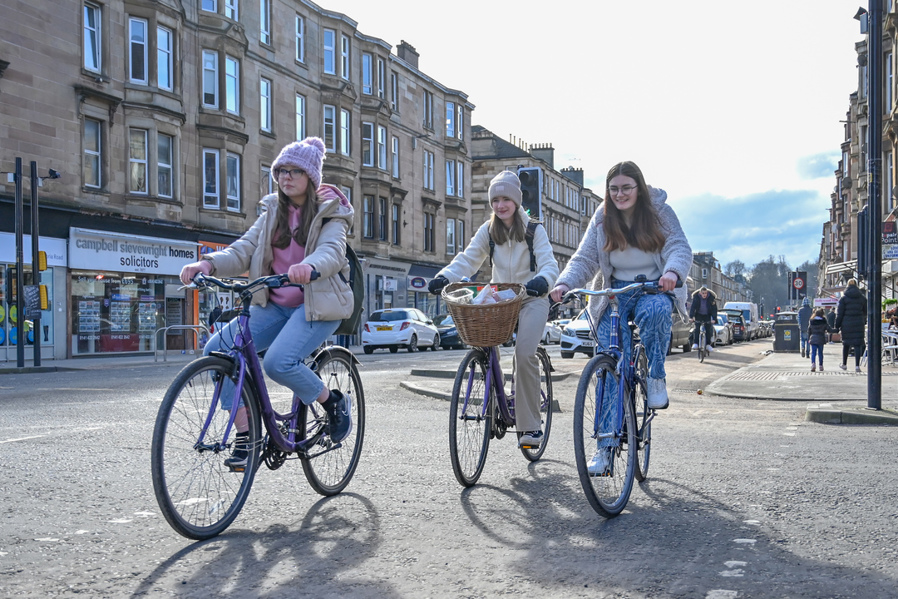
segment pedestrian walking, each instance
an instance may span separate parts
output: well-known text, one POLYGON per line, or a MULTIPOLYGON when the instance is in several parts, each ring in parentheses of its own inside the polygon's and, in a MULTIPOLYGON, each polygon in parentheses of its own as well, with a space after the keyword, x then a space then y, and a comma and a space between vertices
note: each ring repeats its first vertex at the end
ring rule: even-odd
POLYGON ((847 360, 849 353, 853 348, 856 366, 854 371, 861 372, 860 363, 865 347, 865 327, 867 319, 867 302, 866 298, 857 286, 857 281, 853 278, 848 281, 848 287, 839 301, 835 323, 835 328, 840 331, 842 339, 842 360, 840 366, 842 370, 847 370, 847 360))
POLYGON ((824 308, 818 308, 813 317, 809 320, 809 324, 806 333, 808 340, 810 350, 811 366, 811 372, 815 371, 818 365, 821 372, 824 370, 823 361, 823 347, 826 341, 826 334, 831 331, 826 321, 824 308))
POLYGON ((835 320, 836 316, 834 308, 831 306, 826 307, 826 320, 830 330, 827 334, 827 339, 828 343, 832 343, 832 335, 836 332, 835 327, 835 320))
POLYGON ((808 344, 808 335, 807 330, 813 311, 810 304, 810 300, 806 297, 802 300, 802 306, 798 311, 798 321, 800 333, 800 351, 802 357, 809 357, 808 344))

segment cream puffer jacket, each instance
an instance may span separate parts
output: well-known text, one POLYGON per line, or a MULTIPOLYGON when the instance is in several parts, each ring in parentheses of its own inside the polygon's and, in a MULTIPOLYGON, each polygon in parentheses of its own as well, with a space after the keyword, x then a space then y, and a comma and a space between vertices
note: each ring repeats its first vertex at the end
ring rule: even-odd
MULTIPOLYGON (((346 234, 352 224, 354 211, 346 197, 334 186, 323 184, 318 189, 318 210, 312 222, 302 263, 312 265, 320 274, 320 278, 304 286, 304 300, 306 308, 306 319, 310 321, 339 320, 349 317, 353 311, 353 294, 349 284, 349 265, 345 255, 346 234)), ((271 245, 277 218, 278 198, 276 193, 265 196, 261 201, 262 213, 248 231, 239 239, 223 250, 204 255, 202 259, 212 263, 212 274, 218 276, 238 276, 248 270, 250 280, 277 273, 270 272, 274 254, 271 245)), ((254 293, 253 304, 266 306, 270 297, 266 287, 254 293)))

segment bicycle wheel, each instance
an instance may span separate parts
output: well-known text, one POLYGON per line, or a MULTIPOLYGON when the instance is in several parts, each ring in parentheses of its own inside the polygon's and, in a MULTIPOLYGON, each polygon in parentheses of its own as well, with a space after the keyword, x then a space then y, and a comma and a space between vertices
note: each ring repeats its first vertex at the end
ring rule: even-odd
POLYGON ((697 324, 701 329, 699 333, 698 340, 698 347, 697 356, 700 362, 703 363, 706 353, 706 341, 704 329, 704 325, 697 324))
POLYGON ((625 508, 631 492, 636 468, 636 426, 631 401, 618 401, 618 380, 615 371, 615 360, 610 356, 601 354, 592 358, 583 371, 578 387, 574 409, 574 435, 575 459, 581 485, 590 504, 597 513, 607 518, 615 517, 625 508), (608 440, 611 447, 600 449, 610 453, 610 464, 603 474, 595 476, 590 474, 588 464, 598 450, 598 435, 602 401, 609 402, 618 409, 622 406, 624 411, 621 430, 615 438, 608 440))
MULTIPOLYGON (((525 458, 530 461, 535 461, 541 458, 547 446, 551 429, 553 398, 551 371, 551 363, 549 357, 544 348, 538 346, 536 355, 539 362, 540 376, 540 414, 543 436, 542 442, 539 448, 531 449, 522 447, 521 450, 525 458)), ((518 432, 518 439, 524 433, 518 432)))
POLYGON ((636 443, 637 451, 635 477, 640 483, 646 479, 649 467, 651 447, 651 411, 648 407, 647 388, 648 370, 647 359, 643 347, 638 346, 638 356, 636 362, 636 368, 633 395, 634 411, 636 423, 636 443))
POLYGON ((233 362, 219 357, 209 356, 192 362, 179 373, 165 394, 157 415, 152 441, 151 456, 152 481, 157 502, 168 523, 179 533, 188 538, 199 540, 211 538, 223 532, 237 517, 249 494, 258 465, 261 440, 260 414, 252 381, 247 377, 242 390, 242 400, 247 409, 249 428, 247 464, 241 472, 224 464, 229 448, 233 448, 236 431, 232 426, 227 448, 220 443, 231 412, 212 407, 214 392, 233 370, 233 362), (203 433, 207 417, 210 422, 203 433))
MULTIPOLYGON (((333 444, 328 436, 324 435, 318 443, 308 448, 306 455, 300 455, 303 471, 311 487, 321 495, 330 496, 340 493, 349 483, 358 465, 364 438, 365 424, 365 405, 363 388, 358 370, 350 357, 335 353, 327 353, 318 360, 317 372, 328 389, 336 389, 352 397, 352 428, 350 434, 338 444, 333 444)), ((305 439, 314 437, 326 424, 326 414, 321 405, 317 403, 300 406, 298 438, 305 439)))
POLYGON ((453 471, 459 483, 466 488, 475 484, 482 473, 488 452, 495 400, 495 392, 493 388, 486 389, 487 356, 482 350, 474 349, 466 354, 459 367, 455 378, 450 405, 449 436, 450 455, 453 471), (486 397, 489 403, 485 412, 483 403, 486 397))

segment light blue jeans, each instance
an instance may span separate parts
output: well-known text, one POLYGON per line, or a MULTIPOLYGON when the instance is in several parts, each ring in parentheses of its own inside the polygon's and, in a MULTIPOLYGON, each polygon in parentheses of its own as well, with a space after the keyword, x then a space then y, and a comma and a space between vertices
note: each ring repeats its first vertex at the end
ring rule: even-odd
MULTIPOLYGON (((639 289, 618 295, 620 320, 619 344, 623 353, 628 356, 632 350, 629 331, 627 323, 630 319, 638 326, 641 341, 645 347, 649 370, 649 377, 662 379, 666 377, 665 366, 666 355, 671 336, 673 303, 671 297, 666 294, 643 294, 639 289), (638 293, 638 299, 634 300, 638 293)), ((618 393, 610 376, 606 383, 600 418, 600 432, 610 432, 617 417, 617 404, 613 399, 618 393)), ((603 314, 598 327, 598 350, 610 347, 611 329, 611 309, 610 304, 603 314)), ((632 282, 612 280, 613 287, 618 288, 626 286, 632 282)), ((598 442, 599 447, 610 446, 614 443, 611 439, 603 439, 598 442)))
MULTIPOLYGON (((302 361, 336 331, 341 321, 307 321, 305 315, 305 305, 290 309, 270 302, 264 307, 254 305, 250 307, 249 327, 257 351, 267 350, 263 360, 263 370, 273 381, 289 388, 306 406, 315 403, 325 384, 302 361)), ((235 318, 217 332, 204 347, 204 354, 208 355, 213 351, 225 351, 232 346, 237 333, 239 319, 235 318)), ((233 392, 227 393, 227 387, 222 390, 222 409, 229 410, 232 404, 233 392)))

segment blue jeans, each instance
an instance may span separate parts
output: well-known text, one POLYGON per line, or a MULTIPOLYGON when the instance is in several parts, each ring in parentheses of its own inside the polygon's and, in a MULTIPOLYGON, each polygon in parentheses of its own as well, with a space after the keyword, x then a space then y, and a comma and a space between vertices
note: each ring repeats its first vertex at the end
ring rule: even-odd
POLYGON ((809 343, 809 337, 807 332, 800 332, 800 340, 801 350, 805 357, 808 357, 810 352, 809 343))
MULTIPOLYGON (((665 294, 644 294, 638 289, 617 296, 619 302, 620 328, 619 337, 621 350, 627 355, 632 351, 628 323, 630 319, 638 326, 641 341, 645 347, 650 377, 662 379, 666 377, 664 365, 671 334, 673 305, 671 297, 665 294), (639 299, 632 301, 637 294, 639 299)), ((600 431, 609 433, 617 416, 617 404, 612 400, 618 390, 605 388, 600 419, 600 431)), ((611 327, 611 310, 610 305, 603 314, 598 327, 598 349, 610 347, 611 327)), ((616 288, 627 286, 630 282, 612 280, 612 286, 616 288)), ((599 447, 610 446, 614 443, 611 439, 603 439, 598 442, 599 447)))
POLYGON ((822 366, 823 364, 823 344, 810 344, 810 358, 812 365, 816 363, 822 366))
MULTIPOLYGON (((324 382, 301 362, 332 335, 340 324, 340 320, 326 321, 307 321, 305 315, 305 305, 290 309, 270 302, 264 307, 253 305, 250 309, 249 326, 257 352, 267 349, 263 362, 263 370, 273 381, 289 388, 306 405, 314 404, 324 387, 324 382)), ((204 347, 204 354, 208 355, 213 351, 225 351, 232 346, 237 333, 239 319, 235 318, 217 332, 204 347)), ((227 393, 223 388, 222 397, 222 409, 230 410, 234 393, 227 393)))

